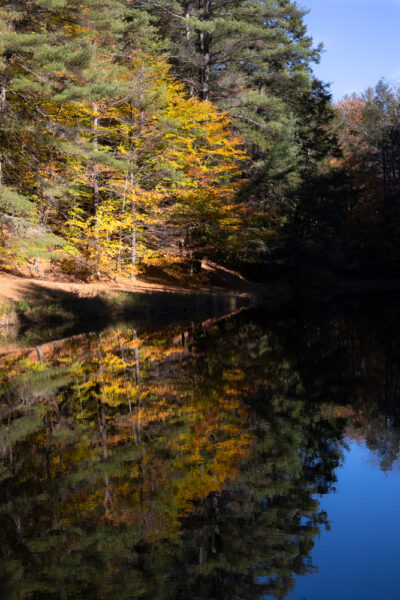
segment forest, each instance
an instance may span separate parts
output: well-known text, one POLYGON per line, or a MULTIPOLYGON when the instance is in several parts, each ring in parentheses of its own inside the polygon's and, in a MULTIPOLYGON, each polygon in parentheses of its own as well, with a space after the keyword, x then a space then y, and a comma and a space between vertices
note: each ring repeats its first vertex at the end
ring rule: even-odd
MULTIPOLYGON (((315 43, 307 28, 307 8, 292 0, 0 0, 0 600, 289 600, 386 599, 398 597, 398 563, 400 435, 400 89, 383 78, 370 88, 335 100, 329 84, 316 76, 324 47, 315 43)), ((367 3, 356 3, 359 11, 368 12, 367 3)))
POLYGON ((195 275, 203 258, 210 259, 261 281, 284 279, 296 283, 312 279, 397 278, 400 253, 398 194, 400 178, 400 128, 399 93, 383 80, 360 96, 352 95, 334 105, 327 85, 317 79, 312 71, 323 49, 314 45, 304 23, 305 11, 291 0, 87 0, 83 3, 72 0, 0 1, 0 270, 17 274, 22 267, 37 275, 46 266, 56 278, 71 277, 80 280, 131 278, 155 266, 195 275))

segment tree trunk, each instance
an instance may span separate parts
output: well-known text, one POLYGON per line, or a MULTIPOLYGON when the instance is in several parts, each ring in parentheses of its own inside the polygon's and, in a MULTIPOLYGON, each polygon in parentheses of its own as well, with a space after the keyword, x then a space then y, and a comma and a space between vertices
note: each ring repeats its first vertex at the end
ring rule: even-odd
MULTIPOLYGON (((95 230, 95 261, 96 277, 100 278, 100 254, 99 239, 98 226, 99 228, 98 219, 98 211, 100 203, 99 184, 99 165, 95 160, 93 167, 93 196, 94 208, 95 230)), ((93 144, 95 152, 98 152, 98 134, 99 116, 98 112, 99 108, 97 102, 93 102, 92 106, 93 114, 93 144)))
MULTIPOLYGON (((3 74, 0 79, 0 115, 4 111, 6 103, 7 81, 7 69, 3 74)), ((2 196, 3 174, 3 161, 1 153, 0 155, 0 201, 2 196)))
POLYGON ((0 113, 4 110, 6 103, 7 81, 7 68, 6 70, 0 78, 0 113))
MULTIPOLYGON (((136 242, 137 244, 136 235, 136 204, 133 199, 131 205, 132 216, 132 220, 131 243, 131 260, 132 272, 130 277, 133 281, 136 277, 135 268, 136 270, 136 242)), ((134 180, 132 171, 130 174, 130 181, 131 189, 133 189, 134 180)))
MULTIPOLYGON (((116 263, 116 279, 118 275, 120 270, 121 261, 122 239, 122 229, 120 226, 119 235, 119 245, 117 258, 116 263)), ((126 196, 128 184, 128 178, 126 175, 125 180, 123 197, 122 208, 122 215, 124 215, 125 214, 126 196)))
POLYGON ((185 17, 186 21, 185 24, 185 35, 187 44, 189 45, 190 41, 191 33, 190 24, 189 26, 188 20, 190 17, 190 6, 189 2, 186 2, 185 7, 185 17))
POLYGON ((39 258, 36 258, 34 264, 34 268, 37 274, 38 273, 39 275, 40 271, 39 262, 39 258))
MULTIPOLYGON (((200 96, 201 100, 209 100, 210 63, 211 32, 203 31, 200 34, 200 46, 203 57, 203 64, 201 72, 201 87, 200 96)), ((211 0, 205 0, 204 21, 209 21, 211 17, 211 0)))
MULTIPOLYGON (((191 28, 188 21, 190 17, 190 3, 188 0, 185 5, 185 34, 187 50, 188 54, 190 54, 191 40, 191 28)), ((190 70, 189 75, 190 84, 189 82, 189 96, 194 98, 195 94, 195 86, 193 85, 192 78, 193 74, 190 70)))
MULTIPOLYGON (((99 183, 98 179, 99 167, 96 161, 93 166, 93 192, 94 206, 94 210, 97 211, 100 202, 99 193, 99 183)), ((99 123, 98 106, 97 102, 92 103, 93 115, 93 144, 95 152, 98 152, 98 127, 99 123)))

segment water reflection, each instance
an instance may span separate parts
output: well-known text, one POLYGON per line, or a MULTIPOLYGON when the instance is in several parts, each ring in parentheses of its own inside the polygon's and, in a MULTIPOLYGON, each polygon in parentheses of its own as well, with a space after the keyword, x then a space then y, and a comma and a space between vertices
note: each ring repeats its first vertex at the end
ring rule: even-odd
POLYGON ((334 314, 275 319, 269 324, 261 313, 252 312, 200 324, 189 329, 171 326, 157 334, 139 335, 131 327, 82 336, 4 357, 1 362, 0 497, 0 599, 182 599, 286 598, 293 588, 296 576, 316 572, 310 556, 318 533, 328 525, 329 516, 320 508, 319 497, 335 488, 335 472, 342 459, 346 438, 366 440, 384 470, 395 466, 400 446, 398 397, 399 359, 394 337, 399 320, 376 322, 373 330, 358 308, 334 314))

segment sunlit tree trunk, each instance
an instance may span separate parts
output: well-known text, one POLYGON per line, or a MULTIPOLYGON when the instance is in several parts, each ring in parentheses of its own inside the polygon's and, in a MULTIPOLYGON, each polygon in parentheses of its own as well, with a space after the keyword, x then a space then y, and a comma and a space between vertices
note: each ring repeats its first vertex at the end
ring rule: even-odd
MULTIPOLYGON (((116 279, 120 271, 121 265, 122 238, 122 226, 120 226, 119 233, 119 245, 117 258, 116 263, 116 279)), ((121 211, 122 217, 125 215, 126 200, 126 196, 128 185, 128 178, 126 175, 125 180, 124 190, 123 194, 122 207, 121 211)))
MULTIPOLYGON (((131 239, 131 258, 130 256, 131 262, 132 272, 130 277, 133 281, 136 277, 136 251, 137 241, 136 236, 137 232, 136 227, 136 202, 132 198, 131 205, 132 220, 131 239)), ((134 180, 133 173, 131 171, 130 176, 130 183, 131 189, 133 192, 134 180)))
MULTIPOLYGON (((96 277, 100 278, 100 257, 99 234, 98 212, 100 204, 99 181, 99 166, 96 159, 93 166, 93 200, 94 204, 95 234, 95 265, 96 277)), ((99 108, 97 102, 92 102, 93 118, 93 144, 95 152, 98 153, 98 137, 99 115, 99 108)))

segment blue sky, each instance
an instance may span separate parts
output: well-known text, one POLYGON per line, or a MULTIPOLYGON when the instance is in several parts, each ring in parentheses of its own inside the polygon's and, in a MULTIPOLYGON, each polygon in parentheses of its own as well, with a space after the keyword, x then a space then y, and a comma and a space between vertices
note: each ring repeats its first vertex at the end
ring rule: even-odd
POLYGON ((396 85, 400 84, 400 0, 297 0, 299 6, 310 9, 310 13, 305 18, 309 33, 313 38, 315 44, 323 41, 325 50, 320 63, 314 70, 317 76, 324 81, 332 83, 331 88, 335 101, 352 92, 362 92, 369 86, 374 86, 381 77, 396 85))

